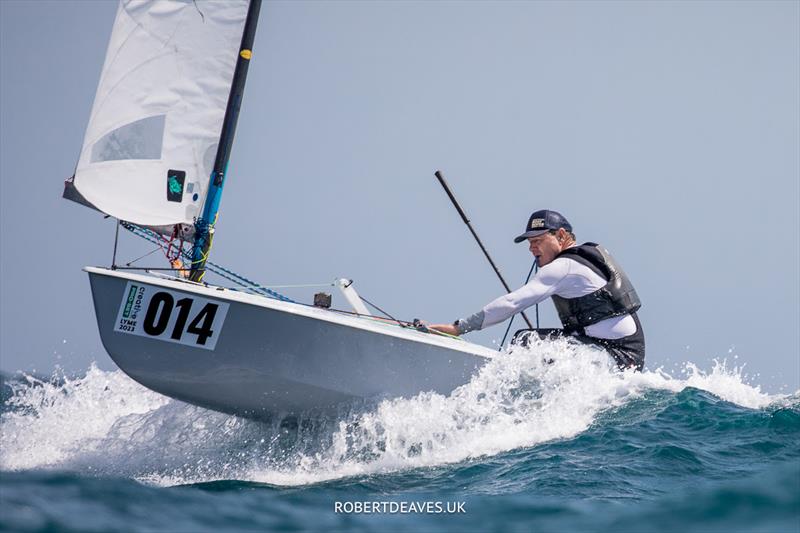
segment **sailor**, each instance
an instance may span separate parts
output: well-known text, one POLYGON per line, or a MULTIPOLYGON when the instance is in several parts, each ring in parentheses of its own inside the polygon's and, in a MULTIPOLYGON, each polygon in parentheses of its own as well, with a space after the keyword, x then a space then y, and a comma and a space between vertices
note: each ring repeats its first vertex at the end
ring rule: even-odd
POLYGON ((586 344, 598 346, 609 352, 621 369, 633 368, 642 371, 645 354, 645 341, 642 327, 636 312, 642 305, 628 277, 605 248, 591 241, 577 246, 572 226, 563 215, 553 210, 538 210, 531 215, 524 233, 513 239, 517 243, 527 241, 539 268, 531 281, 522 287, 491 302, 471 316, 457 320, 452 324, 434 324, 426 327, 451 335, 459 335, 503 322, 513 315, 550 297, 555 305, 564 329, 548 329, 520 330, 514 339, 526 338, 521 333, 529 331, 541 338, 565 336, 586 344))

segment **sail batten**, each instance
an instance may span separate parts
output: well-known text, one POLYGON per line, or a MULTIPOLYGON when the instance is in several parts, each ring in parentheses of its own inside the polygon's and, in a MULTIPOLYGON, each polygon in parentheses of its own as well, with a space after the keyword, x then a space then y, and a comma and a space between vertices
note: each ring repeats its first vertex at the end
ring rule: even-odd
POLYGON ((103 212, 119 219, 146 226, 192 225, 201 214, 208 190, 248 8, 248 0, 155 0, 121 0, 74 178, 69 199, 79 198, 103 212))

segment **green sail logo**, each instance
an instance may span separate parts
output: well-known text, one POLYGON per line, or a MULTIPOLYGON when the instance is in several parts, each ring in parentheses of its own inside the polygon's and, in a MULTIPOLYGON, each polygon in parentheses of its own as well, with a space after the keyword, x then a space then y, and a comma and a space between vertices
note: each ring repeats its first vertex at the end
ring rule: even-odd
POLYGON ((178 181, 177 176, 173 175, 168 177, 168 185, 170 193, 174 194, 178 194, 182 193, 182 184, 178 181))
POLYGON ((185 182, 186 178, 186 172, 179 170, 169 169, 167 173, 167 201, 172 202, 182 202, 185 182))

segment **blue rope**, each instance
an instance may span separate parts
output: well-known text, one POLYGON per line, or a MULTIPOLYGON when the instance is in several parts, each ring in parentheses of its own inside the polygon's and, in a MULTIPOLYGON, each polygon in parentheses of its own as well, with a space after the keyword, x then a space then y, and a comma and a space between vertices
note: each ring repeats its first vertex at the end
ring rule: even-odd
MULTIPOLYGON (((207 260, 206 265, 206 269, 219 276, 241 286, 255 291, 265 296, 282 301, 293 303, 298 303, 290 298, 257 283, 243 276, 207 260)), ((161 245, 160 241, 157 234, 151 230, 122 221, 121 222, 122 226, 136 235, 154 244, 161 245)), ((181 249, 180 253, 182 257, 191 260, 192 258, 189 253, 181 249)))

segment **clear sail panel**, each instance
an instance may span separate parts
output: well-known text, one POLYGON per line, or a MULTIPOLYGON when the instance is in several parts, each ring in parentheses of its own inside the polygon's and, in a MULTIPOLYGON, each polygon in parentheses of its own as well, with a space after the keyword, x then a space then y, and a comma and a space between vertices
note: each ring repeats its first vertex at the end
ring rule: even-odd
POLYGON ((202 210, 218 143, 248 8, 248 0, 121 0, 118 10, 78 164, 72 185, 88 203, 113 217, 142 225, 155 226, 192 223, 202 210))

